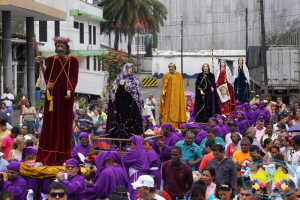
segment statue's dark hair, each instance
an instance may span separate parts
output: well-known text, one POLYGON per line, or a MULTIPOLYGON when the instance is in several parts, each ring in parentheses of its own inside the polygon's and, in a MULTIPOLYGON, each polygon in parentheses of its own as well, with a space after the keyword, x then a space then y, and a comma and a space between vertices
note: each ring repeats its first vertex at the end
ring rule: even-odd
POLYGON ((204 72, 204 65, 207 65, 208 67, 208 72, 210 72, 210 67, 208 63, 204 63, 202 66, 202 72, 204 72))

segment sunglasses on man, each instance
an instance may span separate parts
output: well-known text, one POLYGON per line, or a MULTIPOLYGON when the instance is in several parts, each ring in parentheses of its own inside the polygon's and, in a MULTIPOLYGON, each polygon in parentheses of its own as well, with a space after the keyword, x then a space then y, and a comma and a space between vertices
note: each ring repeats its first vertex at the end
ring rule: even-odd
POLYGON ((65 195, 65 193, 63 192, 58 193, 60 192, 50 192, 50 196, 54 198, 56 198, 58 196, 60 198, 64 197, 65 195))

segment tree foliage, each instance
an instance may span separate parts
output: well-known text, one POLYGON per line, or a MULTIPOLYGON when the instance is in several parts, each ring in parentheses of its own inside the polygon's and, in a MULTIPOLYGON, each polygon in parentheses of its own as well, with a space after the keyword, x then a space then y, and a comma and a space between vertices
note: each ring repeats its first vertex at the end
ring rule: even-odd
POLYGON ((115 40, 114 49, 118 51, 118 45, 121 34, 124 34, 128 39, 128 56, 131 57, 131 50, 132 40, 135 33, 135 29, 137 28, 136 23, 142 23, 148 33, 157 34, 160 30, 160 26, 164 25, 164 22, 168 13, 166 7, 162 3, 157 0, 101 0, 98 4, 98 6, 103 7, 103 15, 107 22, 102 23, 101 28, 101 33, 109 34, 113 31, 115 35, 115 40))

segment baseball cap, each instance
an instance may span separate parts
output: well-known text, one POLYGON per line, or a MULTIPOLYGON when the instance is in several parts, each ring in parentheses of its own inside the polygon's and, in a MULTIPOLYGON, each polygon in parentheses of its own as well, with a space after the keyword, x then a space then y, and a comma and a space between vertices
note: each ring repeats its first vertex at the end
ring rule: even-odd
POLYGON ((4 155, 1 151, 0 153, 0 157, 4 156, 4 155))
POLYGON ((139 187, 149 187, 153 188, 154 186, 154 180, 151 176, 147 175, 143 175, 141 176, 140 176, 136 182, 132 183, 133 188, 135 189, 139 187))

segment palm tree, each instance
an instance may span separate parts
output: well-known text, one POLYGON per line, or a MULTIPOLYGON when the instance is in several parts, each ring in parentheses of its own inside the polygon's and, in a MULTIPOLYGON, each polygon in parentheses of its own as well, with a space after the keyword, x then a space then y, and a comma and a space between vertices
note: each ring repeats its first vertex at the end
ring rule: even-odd
POLYGON ((160 25, 164 25, 164 20, 166 20, 167 10, 165 6, 157 0, 102 0, 97 4, 101 7, 103 7, 103 17, 109 21, 105 23, 104 22, 101 28, 101 33, 107 33, 112 30, 111 26, 113 26, 115 35, 115 42, 114 47, 116 51, 118 49, 119 37, 121 33, 128 37, 128 56, 131 57, 131 49, 132 41, 135 31, 135 26, 137 22, 142 23, 147 29, 150 33, 154 34, 158 33, 160 29, 160 25))

